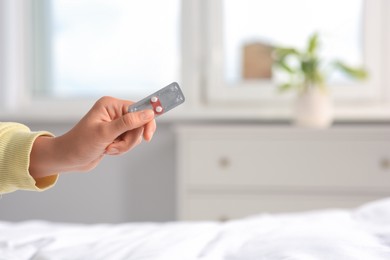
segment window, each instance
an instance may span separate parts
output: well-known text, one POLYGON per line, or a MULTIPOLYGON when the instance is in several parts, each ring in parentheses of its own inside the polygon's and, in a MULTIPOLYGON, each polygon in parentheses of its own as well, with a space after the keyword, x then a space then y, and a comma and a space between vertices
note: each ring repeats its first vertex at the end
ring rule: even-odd
POLYGON ((384 26, 383 13, 384 3, 380 0, 348 0, 344 1, 330 0, 315 0, 311 1, 301 0, 277 0, 273 1, 261 0, 217 0, 205 3, 205 8, 209 10, 207 17, 209 23, 205 30, 207 34, 206 45, 206 67, 207 95, 210 102, 248 102, 259 103, 259 101, 276 100, 277 93, 275 85, 275 78, 268 69, 272 66, 272 60, 267 63, 263 69, 263 75, 259 75, 258 79, 254 80, 246 75, 248 69, 245 64, 245 48, 250 48, 251 44, 258 44, 264 51, 267 56, 267 46, 303 47, 309 35, 315 32, 319 33, 322 44, 322 54, 327 60, 340 59, 352 65, 364 65, 367 69, 370 76, 368 81, 364 82, 349 81, 336 73, 332 78, 329 83, 333 93, 339 100, 358 100, 379 99, 382 85, 382 67, 384 47, 383 42, 383 30, 384 26))
MULTIPOLYGON (((363 64, 369 72, 369 80, 362 82, 349 81, 339 75, 335 75, 330 82, 332 92, 338 102, 348 105, 356 101, 377 104, 381 114, 388 118, 382 107, 390 102, 390 89, 386 84, 390 79, 390 29, 390 1, 386 0, 213 0, 111 0, 1 0, 0 5, 0 96, 0 108, 39 115, 45 112, 45 118, 57 118, 58 114, 71 117, 86 110, 97 96, 110 95, 136 100, 172 81, 179 81, 186 93, 187 99, 186 106, 190 107, 196 116, 215 109, 217 115, 225 113, 227 107, 238 108, 237 115, 249 107, 280 113, 289 103, 290 95, 278 95, 276 89, 276 76, 266 74, 254 80, 246 76, 243 55, 253 43, 267 51, 267 45, 303 46, 309 34, 316 31, 320 34, 324 55, 329 59, 337 57, 351 64, 363 64)), ((356 107, 369 107, 359 103, 356 107)))
POLYGON ((359 65, 363 64, 363 32, 362 28, 363 0, 346 0, 342 1, 334 0, 296 0, 292 1, 284 0, 269 1, 265 0, 223 0, 223 46, 225 59, 224 66, 224 78, 228 85, 234 85, 243 80, 243 69, 242 54, 244 46, 252 44, 276 46, 289 46, 303 49, 307 39, 313 32, 318 32, 320 37, 322 54, 327 60, 338 59, 344 60, 350 64, 359 65))
POLYGON ((45 10, 43 17, 36 14, 37 24, 36 28, 41 39, 37 43, 37 47, 45 50, 36 50, 40 55, 38 60, 43 70, 40 77, 41 81, 36 83, 35 94, 39 95, 64 98, 77 97, 97 97, 103 95, 111 95, 124 97, 139 98, 173 81, 178 81, 180 77, 180 55, 179 26, 180 0, 148 0, 144 1, 114 0, 107 1, 99 0, 43 0, 35 2, 39 5, 38 12, 45 10))

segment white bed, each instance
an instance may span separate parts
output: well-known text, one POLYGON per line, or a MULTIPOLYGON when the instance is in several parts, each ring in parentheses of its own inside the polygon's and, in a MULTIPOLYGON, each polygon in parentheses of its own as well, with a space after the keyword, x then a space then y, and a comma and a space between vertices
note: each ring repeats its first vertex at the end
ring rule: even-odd
POLYGON ((59 259, 105 259, 164 259, 175 260, 208 259, 217 260, 222 259, 233 260, 242 259, 271 260, 275 259, 292 260, 333 259, 340 260, 369 260, 390 259, 390 198, 367 204, 353 210, 331 210, 286 214, 260 215, 224 223, 208 222, 139 223, 87 225, 55 223, 32 221, 16 223, 0 222, 0 259, 12 260, 32 259, 36 260, 59 259))

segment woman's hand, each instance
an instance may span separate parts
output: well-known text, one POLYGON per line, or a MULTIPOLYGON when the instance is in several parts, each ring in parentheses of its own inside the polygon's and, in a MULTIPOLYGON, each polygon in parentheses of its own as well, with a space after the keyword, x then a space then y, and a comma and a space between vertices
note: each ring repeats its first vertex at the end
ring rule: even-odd
POLYGON ((51 137, 41 136, 36 139, 33 146, 30 157, 30 174, 35 178, 40 178, 61 172, 78 171, 87 171, 93 169, 101 160, 106 155, 119 155, 125 153, 139 144, 143 140, 150 141, 156 129, 156 124, 154 118, 154 112, 151 110, 129 113, 127 111, 132 102, 108 97, 103 97, 97 101, 91 109, 70 131, 59 137, 51 137))

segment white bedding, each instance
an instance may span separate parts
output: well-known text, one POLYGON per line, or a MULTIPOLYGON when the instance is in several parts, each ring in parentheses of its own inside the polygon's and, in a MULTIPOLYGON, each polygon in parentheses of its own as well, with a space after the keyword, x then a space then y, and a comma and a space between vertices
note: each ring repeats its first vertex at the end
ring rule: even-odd
POLYGON ((150 259, 189 260, 193 259, 216 260, 222 259, 233 260, 242 259, 255 260, 315 260, 390 260, 390 198, 368 204, 354 210, 330 210, 290 214, 260 215, 244 219, 222 223, 212 222, 195 222, 155 223, 102 225, 87 225, 52 223, 35 221, 16 223, 0 222, 0 259, 12 260, 35 259, 33 260, 82 259, 92 260, 97 259, 111 260, 120 259, 150 259))

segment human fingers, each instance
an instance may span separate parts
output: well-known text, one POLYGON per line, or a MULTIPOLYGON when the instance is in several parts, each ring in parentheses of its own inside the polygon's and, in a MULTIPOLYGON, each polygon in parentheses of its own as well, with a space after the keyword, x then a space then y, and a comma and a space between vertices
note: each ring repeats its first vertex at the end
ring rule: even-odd
POLYGON ((128 113, 125 114, 110 122, 108 127, 113 136, 118 136, 126 132, 140 127, 143 126, 148 123, 154 119, 154 112, 151 110, 143 110, 143 111, 128 113))
POLYGON ((156 124, 155 120, 152 120, 144 126, 143 136, 146 142, 147 141, 150 142, 156 130, 156 124))
POLYGON ((136 146, 141 143, 142 139, 143 131, 143 127, 138 127, 140 128, 134 129, 132 130, 124 133, 113 142, 109 145, 108 145, 106 149, 105 154, 113 155, 117 155, 122 154, 130 150, 136 146))

